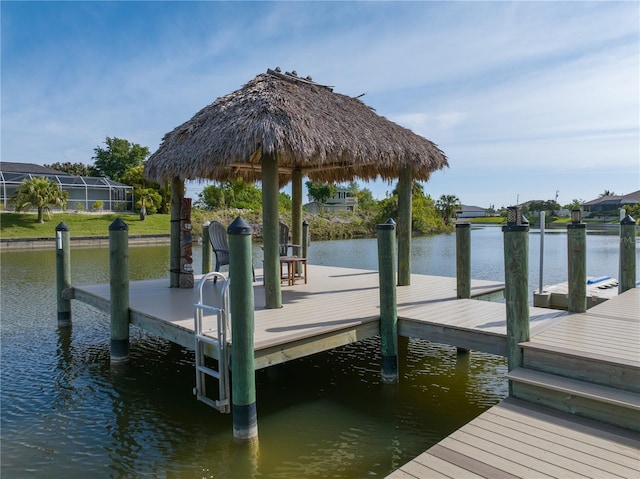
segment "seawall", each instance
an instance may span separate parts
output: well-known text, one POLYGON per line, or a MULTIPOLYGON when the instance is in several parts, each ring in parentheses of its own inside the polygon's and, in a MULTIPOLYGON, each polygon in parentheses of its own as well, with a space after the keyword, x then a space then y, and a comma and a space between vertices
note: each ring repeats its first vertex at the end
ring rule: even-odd
MULTIPOLYGON (((0 239, 0 252, 15 251, 55 249, 55 237, 48 237, 46 238, 22 238, 0 239)), ((72 237, 70 238, 70 244, 71 248, 97 248, 109 246, 109 236, 96 236, 72 237)), ((170 243, 170 234, 160 234, 158 235, 129 235, 129 246, 164 245, 170 243)))

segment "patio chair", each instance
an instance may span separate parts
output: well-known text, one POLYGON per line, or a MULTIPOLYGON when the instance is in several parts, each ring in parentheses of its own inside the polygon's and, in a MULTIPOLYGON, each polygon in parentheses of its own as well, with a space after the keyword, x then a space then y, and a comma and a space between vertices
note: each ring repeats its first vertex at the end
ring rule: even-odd
MULTIPOLYGON (((212 221, 209 226, 208 232, 211 245, 216 258, 216 262, 214 271, 219 272, 221 266, 229 265, 229 248, 226 228, 220 223, 216 221, 212 221)), ((252 263, 252 269, 253 279, 255 282, 255 271, 252 263)), ((218 279, 214 278, 214 284, 218 279)))
POLYGON ((301 246, 289 243, 289 227, 280 221, 279 226, 279 252, 280 256, 300 256, 301 246), (291 254, 289 254, 289 249, 291 249, 291 254))

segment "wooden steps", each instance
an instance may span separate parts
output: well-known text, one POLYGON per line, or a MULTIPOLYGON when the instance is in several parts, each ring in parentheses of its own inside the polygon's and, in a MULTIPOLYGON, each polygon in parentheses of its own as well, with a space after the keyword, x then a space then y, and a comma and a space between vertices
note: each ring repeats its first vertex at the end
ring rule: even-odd
POLYGON ((585 313, 569 315, 564 321, 533 337, 530 342, 520 344, 523 355, 522 367, 508 373, 512 396, 535 403, 640 432, 640 290, 632 289, 585 313))
POLYGON ((512 396, 524 400, 574 414, 602 421, 614 425, 640 432, 640 394, 615 388, 525 368, 518 368, 506 374, 512 385, 512 396))
POLYGON ((640 368, 636 362, 622 358, 613 359, 607 355, 594 352, 588 353, 571 349, 571 346, 562 346, 538 343, 533 341, 519 345, 523 351, 523 367, 569 378, 580 380, 633 392, 640 393, 640 368))

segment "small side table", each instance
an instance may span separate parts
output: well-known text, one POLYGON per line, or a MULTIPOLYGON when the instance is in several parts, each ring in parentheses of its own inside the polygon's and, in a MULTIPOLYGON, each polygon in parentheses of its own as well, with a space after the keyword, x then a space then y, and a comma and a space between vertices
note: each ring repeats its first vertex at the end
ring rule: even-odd
POLYGON ((285 279, 287 280, 289 286, 294 285, 297 278, 304 278, 304 283, 307 284, 307 258, 303 258, 294 256, 280 256, 281 282, 285 279), (297 273, 298 265, 302 265, 304 271, 304 275, 302 277, 297 273), (286 264, 287 266, 287 276, 285 277, 282 273, 282 267, 286 264))

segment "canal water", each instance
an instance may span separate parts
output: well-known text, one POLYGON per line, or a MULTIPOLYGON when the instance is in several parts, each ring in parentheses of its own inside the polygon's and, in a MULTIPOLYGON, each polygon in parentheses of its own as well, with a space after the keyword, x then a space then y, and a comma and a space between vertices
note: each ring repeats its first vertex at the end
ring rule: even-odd
MULTIPOLYGON (((59 330, 56 326, 55 251, 1 253, 1 388, 1 476, 8 478, 229 478, 279 478, 286 479, 383 477, 501 400, 507 393, 505 359, 477 352, 459 356, 451 346, 401 338, 400 383, 393 386, 380 384, 378 340, 369 340, 257 372, 259 443, 255 449, 233 444, 231 415, 222 415, 195 400, 191 391, 194 384, 193 353, 132 327, 130 364, 112 368, 109 363, 109 318, 80 303, 73 302, 73 327, 59 330)), ((377 269, 376 239, 313 242, 309 249, 309 263, 377 269)), ((455 277, 455 235, 443 235, 413 239, 413 272, 455 277)), ((499 227, 472 230, 472 277, 503 281, 502 234, 499 227)), ((73 284, 108 282, 108 249, 75 249, 71 251, 73 284)), ((618 276, 618 236, 588 235, 588 274, 618 276)), ((167 277, 168 247, 130 247, 131 279, 167 277)), ((566 233, 550 233, 545 240, 545 284, 566 280, 566 233)), ((538 236, 534 230, 530 235, 531 291, 538 286, 538 236)), ((200 249, 194 249, 194 264, 199 271, 200 249)))

